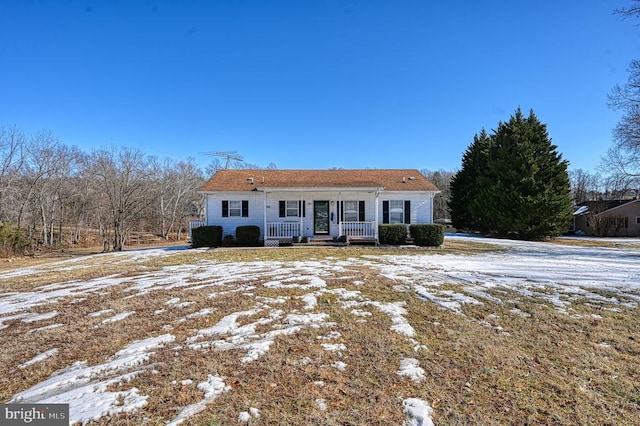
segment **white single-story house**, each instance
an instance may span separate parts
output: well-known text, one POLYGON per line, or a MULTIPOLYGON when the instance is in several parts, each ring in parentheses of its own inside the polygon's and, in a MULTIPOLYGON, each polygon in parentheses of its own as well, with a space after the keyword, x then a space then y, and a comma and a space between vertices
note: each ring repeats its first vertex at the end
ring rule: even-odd
POLYGON ((200 189, 205 199, 205 221, 195 225, 222 225, 224 235, 235 235, 236 226, 253 225, 260 227, 262 239, 267 246, 270 240, 281 241, 298 236, 318 240, 328 240, 343 236, 378 241, 378 224, 433 224, 433 197, 440 192, 422 173, 415 169, 305 170, 235 170, 224 169, 216 172, 200 189))

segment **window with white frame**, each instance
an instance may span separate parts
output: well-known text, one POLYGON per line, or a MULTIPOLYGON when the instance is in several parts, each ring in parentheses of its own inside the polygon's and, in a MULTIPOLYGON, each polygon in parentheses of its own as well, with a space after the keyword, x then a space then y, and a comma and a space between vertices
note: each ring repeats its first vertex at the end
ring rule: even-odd
POLYGON ((404 223, 404 200, 389 200, 389 224, 400 224, 404 223))
POLYGON ((640 225, 640 216, 637 216, 636 219, 636 224, 640 225))
POLYGON ((303 200, 280 200, 278 204, 279 204, 279 217, 305 217, 305 208, 303 200))
POLYGON ((248 200, 222 200, 222 217, 248 217, 248 200))
POLYGON ((343 216, 343 220, 347 222, 357 222, 359 219, 359 201, 344 201, 343 204, 344 211, 343 216))
POLYGON ((299 201, 295 200, 294 201, 288 200, 284 203, 286 203, 285 212, 286 212, 285 216, 288 217, 299 217, 299 201))
POLYGON ((242 211, 242 202, 239 200, 230 200, 229 202, 228 213, 229 217, 241 217, 242 211))
POLYGON ((410 224, 411 214, 411 200, 382 200, 383 214, 383 223, 388 224, 410 224))

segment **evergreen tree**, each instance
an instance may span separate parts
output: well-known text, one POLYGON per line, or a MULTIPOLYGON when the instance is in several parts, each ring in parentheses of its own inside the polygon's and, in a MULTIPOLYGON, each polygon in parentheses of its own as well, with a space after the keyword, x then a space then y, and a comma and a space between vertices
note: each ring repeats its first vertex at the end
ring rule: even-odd
POLYGON ((472 229, 477 229, 480 225, 476 222, 482 219, 475 215, 476 206, 475 197, 475 191, 477 187, 476 181, 481 177, 483 166, 487 162, 492 141, 485 130, 483 128, 480 133, 474 136, 474 142, 468 147, 463 156, 461 170, 456 173, 451 180, 449 206, 453 226, 457 228, 472 229))
POLYGON ((497 129, 490 136, 483 130, 474 140, 463 156, 462 167, 452 181, 450 206, 453 225, 458 228, 478 231, 485 234, 526 239, 539 239, 550 236, 556 236, 568 229, 572 217, 569 178, 567 170, 567 163, 557 151, 557 147, 552 144, 545 125, 541 123, 532 110, 526 118, 519 107, 507 123, 500 122, 497 129))

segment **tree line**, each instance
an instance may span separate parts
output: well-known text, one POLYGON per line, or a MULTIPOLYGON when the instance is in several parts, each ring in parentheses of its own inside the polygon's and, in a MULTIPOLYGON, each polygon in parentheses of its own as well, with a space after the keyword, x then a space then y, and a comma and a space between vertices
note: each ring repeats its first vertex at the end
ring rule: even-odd
MULTIPOLYGON (((89 153, 63 143, 50 132, 43 131, 28 136, 16 128, 0 127, 0 245, 4 252, 29 246, 49 248, 100 244, 105 251, 121 250, 133 232, 149 232, 166 239, 180 239, 189 219, 201 215, 202 202, 197 190, 204 182, 204 175, 193 159, 179 160, 149 156, 138 150, 124 147, 99 149, 89 153)), ((208 170, 220 166, 220 161, 212 163, 208 170)))

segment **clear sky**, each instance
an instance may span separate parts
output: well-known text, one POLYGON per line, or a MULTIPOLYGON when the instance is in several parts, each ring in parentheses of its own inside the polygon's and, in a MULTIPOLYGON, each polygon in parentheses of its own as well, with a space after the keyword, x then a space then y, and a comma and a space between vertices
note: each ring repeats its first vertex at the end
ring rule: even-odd
POLYGON ((119 145, 137 148, 149 155, 182 159, 194 156, 203 167, 213 159, 205 152, 238 151, 246 161, 264 166, 273 161, 279 168, 417 168, 454 170, 460 168, 461 156, 478 131, 494 129, 520 106, 525 113, 533 108, 572 169, 594 170, 611 142, 611 132, 621 114, 606 107, 607 95, 615 84, 626 82, 628 62, 640 56, 640 29, 633 20, 622 21, 612 10, 630 5, 630 0, 566 0, 406 1, 398 0, 322 1, 230 0, 190 1, 0 0, 0 125, 18 128, 28 134, 50 129, 65 145, 76 145, 85 151, 119 145))

